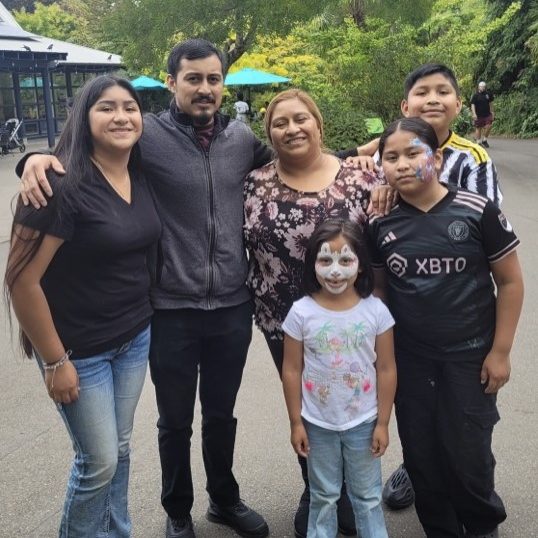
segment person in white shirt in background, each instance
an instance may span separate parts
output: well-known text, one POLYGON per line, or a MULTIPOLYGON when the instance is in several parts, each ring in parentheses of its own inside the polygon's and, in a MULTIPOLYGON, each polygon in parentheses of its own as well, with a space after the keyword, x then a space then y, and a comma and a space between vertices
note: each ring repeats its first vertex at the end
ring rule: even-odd
POLYGON ((237 100, 234 104, 234 108, 236 112, 236 119, 245 123, 247 123, 247 119, 249 110, 249 105, 244 100, 243 94, 240 91, 237 95, 237 100))

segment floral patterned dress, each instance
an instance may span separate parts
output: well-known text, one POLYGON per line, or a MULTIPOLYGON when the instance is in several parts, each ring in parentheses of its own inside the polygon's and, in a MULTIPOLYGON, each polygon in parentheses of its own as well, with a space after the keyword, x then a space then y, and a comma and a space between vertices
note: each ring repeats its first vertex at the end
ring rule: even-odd
POLYGON ((367 220, 366 212, 370 199, 370 192, 385 182, 374 174, 362 171, 351 164, 343 162, 333 182, 320 192, 305 192, 294 190, 283 183, 276 170, 276 161, 272 162, 250 173, 245 180, 244 229, 245 242, 249 253, 249 272, 247 282, 255 301, 255 323, 269 338, 283 340, 281 325, 294 302, 303 296, 302 282, 306 245, 316 226, 327 218, 346 218, 364 225, 367 220))

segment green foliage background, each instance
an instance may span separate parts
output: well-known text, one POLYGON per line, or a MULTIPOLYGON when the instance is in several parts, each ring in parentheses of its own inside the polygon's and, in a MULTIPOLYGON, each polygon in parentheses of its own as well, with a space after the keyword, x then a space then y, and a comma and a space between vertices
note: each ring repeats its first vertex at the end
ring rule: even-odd
MULTIPOLYGON (((496 97, 494 132, 529 137, 538 135, 538 2, 534 0, 296 0, 210 0, 202 3, 196 0, 61 0, 42 4, 19 0, 5 3, 8 8, 27 8, 13 12, 23 27, 30 31, 122 54, 131 75, 146 74, 164 78, 167 52, 173 44, 188 36, 206 37, 223 48, 232 71, 248 66, 290 77, 293 85, 309 92, 320 105, 327 123, 327 144, 336 149, 365 140, 364 117, 378 116, 386 123, 399 116, 403 80, 409 71, 426 61, 436 61, 447 64, 456 72, 466 105, 479 80, 486 80, 496 97)), ((251 95, 257 109, 277 91, 279 87, 270 87, 251 95)), ((469 110, 465 108, 453 127, 465 135, 471 128, 469 110)))

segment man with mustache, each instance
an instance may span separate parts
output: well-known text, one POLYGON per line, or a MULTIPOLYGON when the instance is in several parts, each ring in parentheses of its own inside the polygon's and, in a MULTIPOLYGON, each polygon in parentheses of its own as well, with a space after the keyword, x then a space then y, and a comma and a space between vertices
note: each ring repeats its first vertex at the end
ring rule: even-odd
POLYGON ((168 58, 168 85, 174 96, 168 111, 158 116, 146 116, 142 149, 144 164, 153 185, 163 229, 156 262, 156 285, 151 293, 154 309, 150 363, 152 379, 155 385, 159 415, 159 447, 162 471, 162 503, 167 513, 167 538, 193 538, 194 534, 190 512, 194 501, 190 462, 190 442, 198 376, 202 416, 202 445, 209 497, 208 520, 232 526, 241 536, 264 537, 269 533, 265 520, 240 500, 239 488, 232 471, 236 426, 233 411, 252 334, 252 312, 249 293, 245 285, 247 265, 242 238, 243 181, 248 171, 271 159, 271 153, 242 122, 234 121, 219 113, 223 89, 223 65, 219 51, 207 41, 195 39, 175 45, 168 58))

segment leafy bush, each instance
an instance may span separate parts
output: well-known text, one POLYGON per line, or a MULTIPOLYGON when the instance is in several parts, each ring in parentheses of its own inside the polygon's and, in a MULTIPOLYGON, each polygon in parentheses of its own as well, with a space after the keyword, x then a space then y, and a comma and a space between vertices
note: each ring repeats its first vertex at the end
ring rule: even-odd
POLYGON ((495 133, 515 136, 523 138, 529 138, 538 137, 538 88, 534 88, 525 92, 513 92, 509 94, 501 95, 497 96, 494 102, 495 108, 495 120, 493 124, 493 128, 495 133))
POLYGON ((333 102, 318 102, 324 121, 324 142, 326 147, 334 151, 352 148, 370 140, 365 123, 365 117, 363 113, 344 103, 337 103, 333 102))
POLYGON ((257 120, 250 123, 250 126, 254 133, 260 140, 269 145, 269 143, 265 134, 264 120, 257 120))
POLYGON ((473 129, 472 115, 470 110, 467 106, 463 106, 460 113, 454 121, 451 127, 453 131, 460 135, 467 138, 469 134, 473 129))

